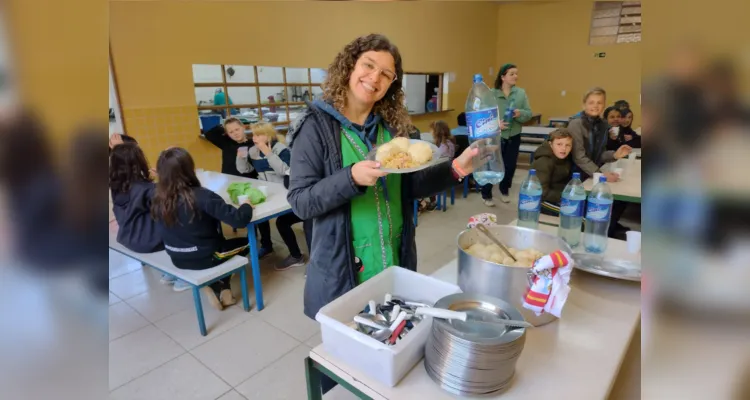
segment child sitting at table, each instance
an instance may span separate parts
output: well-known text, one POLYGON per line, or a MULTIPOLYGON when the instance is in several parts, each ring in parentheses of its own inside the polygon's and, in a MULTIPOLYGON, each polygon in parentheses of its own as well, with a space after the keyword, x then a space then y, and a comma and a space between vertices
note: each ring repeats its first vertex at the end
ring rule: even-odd
MULTIPOLYGON (((573 160, 577 169, 582 172, 582 181, 599 171, 604 164, 627 156, 632 148, 626 145, 618 147, 616 151, 610 151, 606 149, 609 127, 606 121, 601 117, 606 99, 606 92, 601 88, 596 87, 588 91, 583 99, 583 117, 571 120, 567 128, 573 137, 573 160)), ((615 182, 619 178, 617 174, 602 171, 608 182, 615 182)))
POLYGON ((620 128, 618 138, 618 142, 620 145, 625 144, 633 148, 641 148, 641 137, 636 131, 632 129, 633 113, 629 108, 621 110, 620 128))
POLYGON ((134 252, 143 253, 150 253, 163 250, 164 246, 161 238, 156 231, 156 225, 150 215, 150 206, 155 186, 150 176, 149 167, 143 152, 135 142, 127 142, 119 144, 112 148, 109 158, 109 187, 111 191, 114 215, 118 225, 117 242, 134 252))
POLYGON ((565 128, 558 128, 551 132, 548 139, 538 147, 534 154, 534 160, 530 168, 536 169, 536 174, 542 186, 542 201, 541 212, 547 215, 558 216, 560 210, 561 194, 570 180, 573 168, 573 164, 571 152, 573 144, 573 138, 570 132, 565 128))
MULTIPOLYGON (((177 268, 195 270, 207 269, 219 265, 237 255, 246 256, 248 252, 248 239, 244 237, 227 239, 222 235, 221 221, 235 228, 245 227, 251 220, 254 212, 248 201, 238 208, 226 203, 219 195, 208 189, 202 187, 195 173, 195 165, 192 157, 184 148, 172 147, 161 152, 157 164, 158 181, 151 207, 151 213, 157 224, 157 230, 163 239, 165 248, 172 262, 177 268)), ((236 303, 229 285, 230 278, 224 278, 201 289, 213 307, 219 310, 236 303)))
MULTIPOLYGON (((241 172, 237 170, 236 163, 237 154, 246 152, 255 144, 248 140, 245 131, 245 125, 237 118, 232 117, 225 120, 223 125, 218 125, 205 133, 205 137, 222 151, 222 173, 237 176, 253 179, 258 179, 258 172, 251 168, 251 169, 241 172)), ((273 252, 269 222, 255 224, 260 238, 260 248, 258 252, 258 259, 264 258, 273 252)))
MULTIPOLYGON (((118 228, 117 241, 130 250, 140 253, 150 253, 163 250, 163 243, 161 237, 156 231, 156 226, 150 214, 150 208, 155 186, 153 182, 154 169, 150 169, 145 156, 135 139, 125 135, 113 134, 110 139, 109 177, 114 216, 118 228)), ((159 282, 166 285, 173 285, 173 290, 178 292, 190 289, 191 285, 169 274, 163 273, 159 282)))
MULTIPOLYGON (((258 179, 278 183, 284 183, 285 179, 289 174, 291 153, 287 146, 277 140, 276 131, 271 124, 263 122, 251 125, 253 145, 246 154, 237 153, 236 166, 240 173, 254 169, 258 174, 258 179)), ((292 225, 303 221, 291 212, 280 216, 276 220, 277 228, 289 251, 289 255, 275 269, 282 270, 305 265, 306 261, 299 247, 292 225)))
POLYGON ((618 138, 620 127, 621 117, 620 110, 613 106, 609 106, 604 112, 603 116, 607 123, 607 141, 606 150, 616 150, 619 146, 618 138))

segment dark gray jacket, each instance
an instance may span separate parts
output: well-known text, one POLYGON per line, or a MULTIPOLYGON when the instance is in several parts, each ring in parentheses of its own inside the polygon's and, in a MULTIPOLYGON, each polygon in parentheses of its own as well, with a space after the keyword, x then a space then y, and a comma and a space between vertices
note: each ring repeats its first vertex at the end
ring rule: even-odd
MULTIPOLYGON (((289 192, 288 200, 295 214, 304 220, 313 220, 312 248, 310 261, 308 265, 304 294, 304 313, 313 320, 320 308, 352 289, 357 284, 352 243, 350 202, 354 197, 365 193, 366 189, 355 184, 351 175, 351 167, 342 168, 340 124, 336 119, 312 104, 308 104, 309 108, 302 117, 293 123, 288 136, 289 145, 292 149, 289 192)), ((412 200, 431 196, 458 183, 451 172, 451 163, 445 162, 418 172, 404 175, 402 181, 402 202, 403 224, 400 258, 401 267, 416 271, 417 259, 412 200)))
POLYGON ((572 119, 569 123, 567 128, 570 132, 573 138, 573 160, 580 170, 590 176, 597 172, 603 164, 615 161, 614 154, 616 152, 606 150, 607 137, 607 122, 599 118, 588 118, 584 115, 583 117, 572 119))
POLYGON ((125 193, 112 194, 113 210, 118 226, 117 241, 132 251, 140 253, 150 253, 163 250, 164 246, 161 234, 157 232, 156 223, 151 216, 150 211, 151 202, 155 188, 154 182, 136 182, 131 184, 130 189, 125 193))

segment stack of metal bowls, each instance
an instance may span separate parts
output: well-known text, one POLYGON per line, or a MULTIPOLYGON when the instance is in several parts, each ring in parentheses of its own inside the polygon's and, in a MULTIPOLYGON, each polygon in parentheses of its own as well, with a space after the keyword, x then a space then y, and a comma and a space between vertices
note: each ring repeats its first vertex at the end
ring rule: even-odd
POLYGON ((484 396, 495 395, 506 390, 510 387, 515 371, 515 365, 523 349, 525 341, 525 329, 492 324, 471 322, 475 320, 489 322, 502 319, 524 320, 521 313, 505 301, 487 295, 460 293, 444 297, 435 304, 435 308, 442 308, 466 312, 468 317, 466 322, 458 320, 433 319, 432 331, 428 339, 425 352, 425 366, 427 373, 440 387, 449 392, 461 396, 484 396))

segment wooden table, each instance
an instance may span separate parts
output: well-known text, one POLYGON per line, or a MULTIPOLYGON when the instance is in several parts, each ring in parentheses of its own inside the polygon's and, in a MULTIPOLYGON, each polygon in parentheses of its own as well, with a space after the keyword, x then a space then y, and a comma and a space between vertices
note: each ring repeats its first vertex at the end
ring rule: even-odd
MULTIPOLYGON (((607 164, 601 169, 604 171, 610 171, 616 168, 620 167, 624 169, 624 173, 622 179, 617 182, 607 182, 613 194, 615 200, 637 203, 641 203, 641 160, 637 160, 621 159, 614 163, 607 164)), ((593 186, 593 177, 591 177, 584 182, 584 189, 589 193, 593 186)))
POLYGON ((252 268, 254 287, 256 295, 256 306, 259 311, 264 308, 263 296, 261 282, 257 242, 255 226, 260 223, 292 212, 291 207, 286 199, 287 191, 283 184, 251 179, 209 171, 198 171, 196 174, 202 185, 220 195, 226 202, 232 203, 226 190, 231 183, 250 183, 255 187, 265 186, 267 190, 266 201, 254 207, 252 220, 247 227, 250 252, 249 257, 252 268))
MULTIPOLYGON (((512 400, 517 399, 557 399, 598 400, 607 398, 616 379, 632 338, 640 333, 640 283, 606 278, 575 270, 571 279, 571 291, 560 320, 529 330, 523 352, 517 364, 515 380, 509 390, 490 399, 512 400)), ((420 399, 443 400, 460 398, 444 391, 428 377, 422 360, 394 387, 384 385, 340 361, 327 352, 322 344, 312 349, 306 361, 309 399, 320 399, 320 377, 325 374, 362 399, 378 399, 405 400, 420 399)), ((625 241, 610 239, 604 256, 640 261, 640 254, 628 254, 625 241)), ((435 272, 432 276, 451 283, 457 283, 457 259, 435 272)), ((540 225, 541 230, 552 233, 557 232, 555 227, 540 225)))

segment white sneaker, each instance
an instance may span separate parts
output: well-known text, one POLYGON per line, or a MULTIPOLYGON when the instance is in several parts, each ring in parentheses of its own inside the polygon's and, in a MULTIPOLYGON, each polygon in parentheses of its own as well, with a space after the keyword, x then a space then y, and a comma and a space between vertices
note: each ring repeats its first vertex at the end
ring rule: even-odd
POLYGON ((509 195, 507 195, 501 194, 501 201, 504 203, 510 203, 511 200, 510 199, 509 195))
POLYGON ((166 285, 170 285, 174 284, 177 279, 177 278, 171 275, 163 273, 160 279, 160 283, 166 285))
POLYGON ((173 286, 173 290, 176 292, 180 292, 188 290, 192 288, 192 285, 184 281, 178 279, 174 282, 173 286))
POLYGON ((490 207, 495 207, 495 203, 490 199, 485 199, 484 202, 485 206, 490 207))

